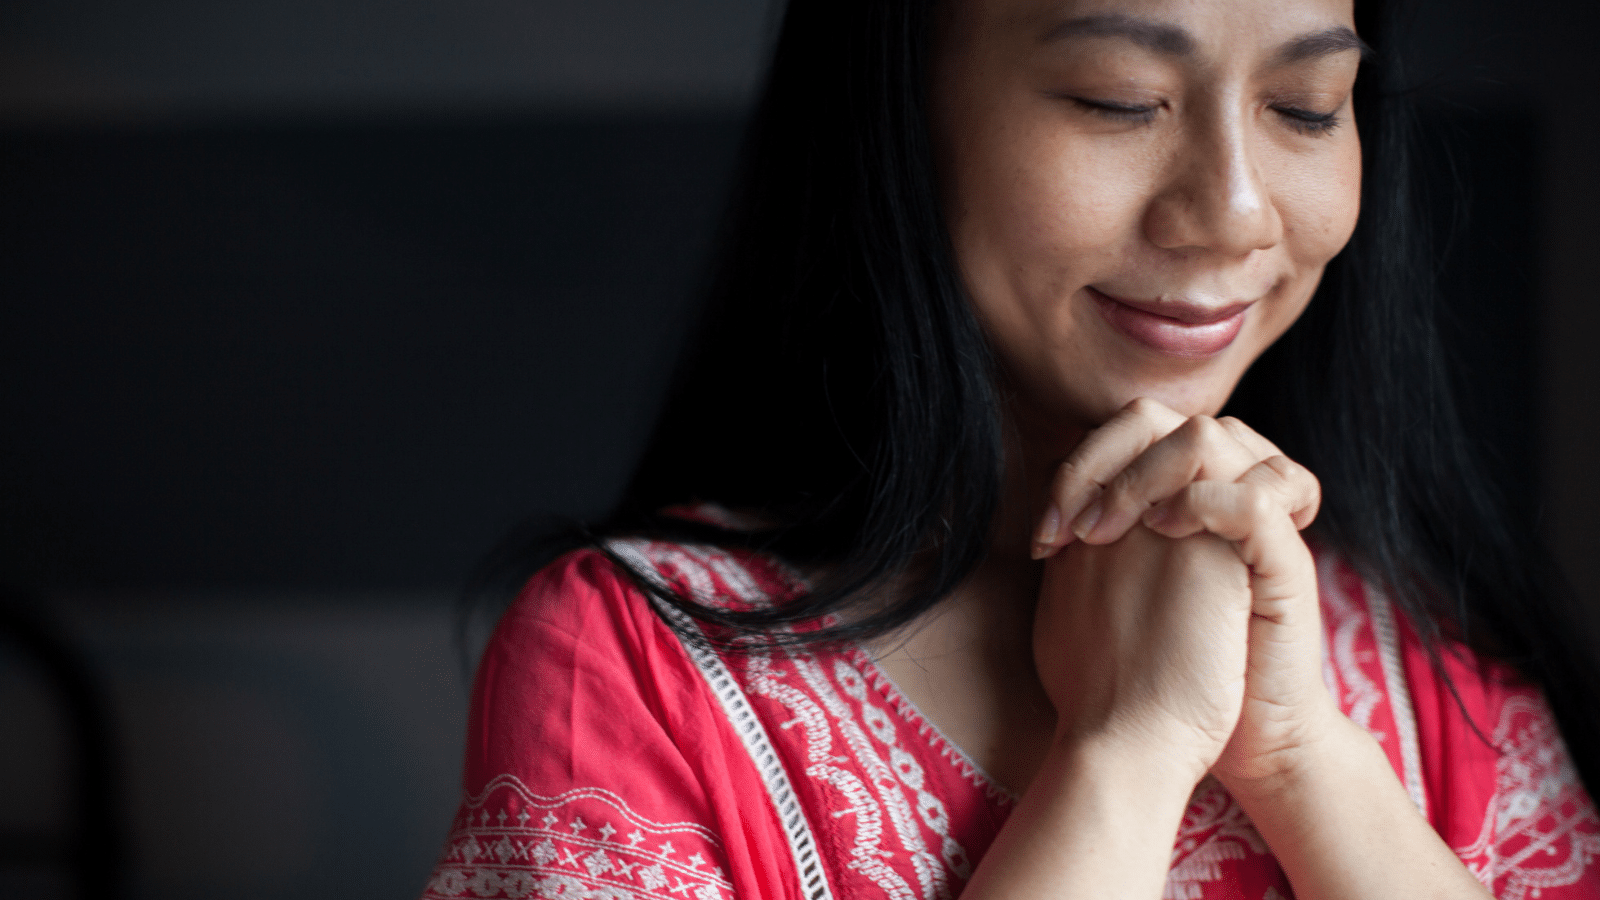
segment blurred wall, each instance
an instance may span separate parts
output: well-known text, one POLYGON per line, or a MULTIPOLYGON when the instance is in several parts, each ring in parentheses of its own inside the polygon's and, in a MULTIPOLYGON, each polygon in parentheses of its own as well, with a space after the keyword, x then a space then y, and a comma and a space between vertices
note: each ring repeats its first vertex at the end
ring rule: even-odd
POLYGON ((749 98, 779 7, 770 0, 680 0, 663 4, 632 0, 468 0, 452 3, 365 0, 204 3, 191 0, 148 0, 123 4, 107 0, 15 0, 0 19, 0 116, 50 119, 251 116, 269 112, 297 118, 316 113, 502 111, 512 108, 737 108, 749 98))
POLYGON ((0 897, 69 897, 76 825, 111 822, 124 838, 132 896, 155 898, 406 897, 418 895, 455 809, 472 640, 458 642, 455 596, 473 565, 515 523, 538 512, 590 515, 606 508, 632 463, 672 361, 686 303, 696 290, 774 13, 764 2, 195 4, 13 3, 0 18, 0 586, 14 585, 87 667, 110 714, 116 791, 75 808, 73 734, 67 697, 14 638, 0 638, 0 897))
POLYGON ((1526 59, 1537 59, 1537 102, 1547 139, 1542 157, 1541 199, 1545 205, 1540 263, 1545 278, 1540 335, 1541 389, 1540 402, 1545 509, 1540 524, 1584 599, 1600 603, 1600 446, 1600 306, 1600 285, 1596 279, 1600 240, 1600 120, 1573 110, 1573 99, 1600 91, 1600 63, 1590 38, 1600 26, 1600 6, 1573 2, 1542 11, 1541 29, 1526 59))

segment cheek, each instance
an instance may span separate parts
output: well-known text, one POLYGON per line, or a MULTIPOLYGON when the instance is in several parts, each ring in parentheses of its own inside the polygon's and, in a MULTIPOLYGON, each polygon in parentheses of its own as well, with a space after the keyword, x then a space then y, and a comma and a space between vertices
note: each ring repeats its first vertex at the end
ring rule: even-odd
POLYGON ((1361 171, 1359 146, 1352 138, 1325 167, 1298 167, 1294 176, 1287 178, 1281 206, 1286 237, 1291 243, 1290 253, 1300 265, 1319 269, 1343 248, 1353 233, 1360 209, 1361 171))
POLYGON ((962 147, 954 208, 961 212, 952 223, 952 235, 970 273, 1014 278, 1092 271, 1100 267, 1102 255, 1125 250, 1128 239, 1137 236, 1144 178, 1137 160, 1126 153, 1088 141, 1074 141, 1038 131, 996 128, 979 131, 987 138, 962 147))

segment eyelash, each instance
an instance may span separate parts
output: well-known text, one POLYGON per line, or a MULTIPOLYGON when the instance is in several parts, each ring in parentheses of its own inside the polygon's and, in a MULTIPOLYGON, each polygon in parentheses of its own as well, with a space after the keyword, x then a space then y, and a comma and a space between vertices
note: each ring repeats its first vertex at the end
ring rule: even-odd
POLYGON ((1072 101, 1080 107, 1096 115, 1113 120, 1141 124, 1153 121, 1160 105, 1141 107, 1076 97, 1069 97, 1072 101))
MULTIPOLYGON (((1337 113, 1321 113, 1294 107, 1271 107, 1291 128, 1300 133, 1311 136, 1319 136, 1331 133, 1342 123, 1337 113)), ((1069 99, 1080 107, 1096 115, 1117 121, 1141 124, 1153 121, 1160 106, 1133 106, 1070 96, 1069 99)))
POLYGON ((1294 130, 1306 135, 1319 136, 1331 133, 1342 123, 1337 112, 1323 113, 1292 107, 1272 107, 1294 130))

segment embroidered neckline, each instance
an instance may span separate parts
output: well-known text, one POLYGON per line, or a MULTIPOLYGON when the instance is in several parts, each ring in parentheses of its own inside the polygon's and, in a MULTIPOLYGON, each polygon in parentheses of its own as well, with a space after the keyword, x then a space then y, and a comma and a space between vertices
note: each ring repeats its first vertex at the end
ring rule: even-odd
MULTIPOLYGON (((762 723, 750 707, 742 689, 716 652, 693 641, 683 641, 683 648, 722 707, 761 778, 788 843, 805 900, 832 900, 833 895, 818 855, 816 839, 762 723)), ((607 546, 648 577, 665 583, 664 560, 651 555, 652 543, 638 540, 611 540, 607 546)), ((710 555, 698 559, 679 546, 689 561, 716 571, 735 590, 744 593, 739 599, 745 602, 765 594, 750 577, 741 560, 737 571, 713 566, 710 555)), ((657 610, 686 632, 698 629, 694 621, 681 611, 651 600, 657 610)), ((696 573, 680 568, 679 574, 690 578, 696 573)))
POLYGON ((967 752, 952 740, 901 691, 891 678, 862 647, 853 644, 843 655, 865 675, 869 684, 882 695, 899 717, 916 731, 940 757, 944 758, 963 779, 984 792, 990 800, 998 805, 1009 807, 1017 803, 1018 797, 972 758, 967 752))

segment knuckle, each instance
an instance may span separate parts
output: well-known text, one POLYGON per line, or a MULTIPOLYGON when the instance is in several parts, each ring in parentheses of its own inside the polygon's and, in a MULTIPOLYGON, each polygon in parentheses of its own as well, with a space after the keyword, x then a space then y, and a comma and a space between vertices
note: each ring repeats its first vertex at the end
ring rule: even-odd
POLYGON ((1119 506, 1129 503, 1136 492, 1138 481, 1136 472, 1131 467, 1121 471, 1106 483, 1102 495, 1102 503, 1108 506, 1119 506))
POLYGON ((1243 441, 1257 436, 1255 431, 1235 416, 1224 416, 1216 420, 1221 428, 1237 439, 1243 441))
POLYGON ((1086 480, 1088 476, 1085 465, 1085 461, 1075 453, 1057 467, 1055 478, 1058 485, 1068 485, 1074 482, 1086 480))
POLYGON ((1210 446, 1218 444, 1231 438, 1227 428, 1217 420, 1208 416, 1195 416, 1190 421, 1194 423, 1195 434, 1203 444, 1210 446))
POLYGON ((1232 440, 1225 428, 1215 419, 1205 415, 1197 415, 1186 420, 1180 428, 1181 440, 1183 446, 1212 453, 1232 440))
POLYGON ((1245 508, 1253 519, 1263 520, 1280 511, 1277 499, 1271 492, 1255 485, 1248 485, 1244 497, 1245 508))
POLYGON ((1170 433, 1167 439, 1170 445, 1190 451, 1204 444, 1204 432, 1205 426, 1200 417, 1189 417, 1170 433))
POLYGON ((1302 468, 1282 454, 1268 457, 1260 462, 1275 474, 1286 481, 1292 481, 1299 480, 1300 473, 1295 470, 1302 468))
POLYGON ((1320 496, 1320 480, 1307 468, 1284 455, 1279 454, 1269 458, 1265 462, 1286 481, 1312 496, 1320 496))
POLYGON ((1150 398, 1141 396, 1134 399, 1124 406, 1120 413, 1135 417, 1147 417, 1155 415, 1160 409, 1164 409, 1163 405, 1150 398))

